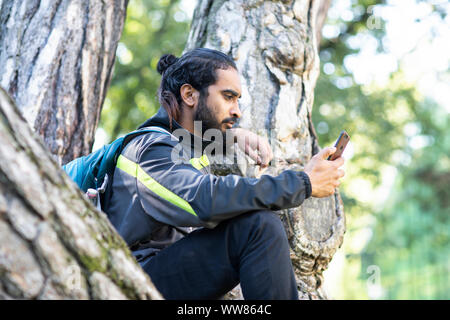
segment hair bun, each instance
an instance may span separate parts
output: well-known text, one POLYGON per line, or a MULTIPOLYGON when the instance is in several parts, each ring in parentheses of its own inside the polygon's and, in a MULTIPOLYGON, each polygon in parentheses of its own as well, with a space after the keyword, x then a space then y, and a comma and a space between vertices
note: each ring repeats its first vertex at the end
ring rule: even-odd
POLYGON ((157 65, 157 71, 162 75, 166 70, 168 68, 179 60, 180 59, 171 54, 164 54, 160 59, 157 65))

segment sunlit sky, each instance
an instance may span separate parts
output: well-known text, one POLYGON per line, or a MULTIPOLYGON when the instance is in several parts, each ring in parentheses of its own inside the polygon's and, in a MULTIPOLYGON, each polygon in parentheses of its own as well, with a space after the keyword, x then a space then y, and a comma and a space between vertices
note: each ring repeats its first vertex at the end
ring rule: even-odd
MULTIPOLYGON (((406 81, 417 84, 420 91, 424 94, 432 97, 450 113, 450 79, 449 75, 450 51, 450 16, 447 16, 444 22, 432 8, 431 3, 441 6, 450 12, 450 2, 442 0, 416 3, 416 0, 389 0, 386 5, 379 5, 369 9, 369 13, 372 15, 368 22, 368 28, 382 28, 381 20, 385 23, 384 29, 386 34, 382 41, 387 53, 376 53, 377 41, 367 33, 362 33, 349 38, 348 45, 353 48, 360 48, 360 53, 356 55, 351 55, 344 60, 344 66, 354 74, 355 81, 361 84, 368 84, 373 81, 381 86, 385 85, 391 72, 395 71, 400 67, 404 73, 406 81)), ((347 20, 352 19, 354 13, 350 10, 351 0, 333 1, 333 5, 329 12, 329 18, 347 20)), ((326 25, 323 30, 324 36, 331 37, 340 31, 337 26, 326 25)))

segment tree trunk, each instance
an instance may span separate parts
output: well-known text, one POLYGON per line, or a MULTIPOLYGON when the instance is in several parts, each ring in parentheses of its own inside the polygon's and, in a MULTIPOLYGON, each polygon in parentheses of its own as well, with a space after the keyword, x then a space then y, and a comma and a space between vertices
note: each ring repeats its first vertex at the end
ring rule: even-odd
POLYGON ((109 0, 99 1, 65 0, 46 1, 34 0, 21 1, 11 0, 1 0, 0 8, 0 84, 10 95, 32 128, 43 137, 45 144, 61 165, 81 155, 88 154, 91 150, 102 106, 110 80, 117 46, 123 27, 128 0, 109 0))
MULTIPOLYGON (((219 0, 200 0, 195 12, 186 50, 198 47, 215 48, 232 56, 236 61, 242 80, 242 97, 240 102, 242 117, 239 122, 239 127, 248 128, 269 139, 274 153, 274 164, 264 173, 274 175, 286 169, 302 170, 304 166, 319 149, 317 138, 311 118, 314 88, 319 72, 318 39, 329 5, 329 0, 316 1, 308 0, 267 1, 219 0)), ((300 297, 307 299, 326 299, 327 295, 322 286, 324 271, 337 249, 341 246, 345 229, 345 219, 342 202, 337 191, 333 196, 326 198, 309 198, 298 208, 280 211, 280 215, 285 225, 290 240, 292 252, 291 256, 298 282, 300 297)), ((250 176, 258 176, 251 165, 239 161, 237 165, 227 167, 229 172, 250 176)), ((227 173, 227 169, 216 166, 216 172, 227 173)))
POLYGON ((0 299, 158 299, 162 298, 146 274, 140 267, 130 253, 127 246, 114 229, 104 213, 97 211, 51 157, 40 139, 32 130, 4 91, 0 88, 0 299))

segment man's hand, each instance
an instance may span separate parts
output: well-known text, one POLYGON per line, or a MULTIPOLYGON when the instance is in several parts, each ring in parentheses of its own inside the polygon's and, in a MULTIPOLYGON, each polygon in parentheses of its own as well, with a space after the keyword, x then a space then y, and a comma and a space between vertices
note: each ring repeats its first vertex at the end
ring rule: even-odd
POLYGON ((335 190, 340 184, 339 179, 343 177, 345 174, 344 170, 338 168, 344 164, 344 158, 340 157, 332 161, 326 160, 328 156, 334 154, 336 147, 327 147, 322 150, 309 161, 305 167, 304 171, 309 177, 311 184, 312 192, 311 196, 318 197, 326 197, 334 194, 335 190))
POLYGON ((273 157, 272 150, 268 141, 264 138, 248 130, 241 128, 233 128, 229 129, 233 134, 238 145, 241 150, 256 162, 256 164, 261 166, 261 168, 266 168, 273 157))

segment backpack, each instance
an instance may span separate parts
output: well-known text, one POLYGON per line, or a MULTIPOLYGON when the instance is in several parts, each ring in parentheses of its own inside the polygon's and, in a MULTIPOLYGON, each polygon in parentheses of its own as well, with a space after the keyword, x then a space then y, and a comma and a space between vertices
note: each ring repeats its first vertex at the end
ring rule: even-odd
POLYGON ((117 160, 126 145, 134 138, 140 135, 151 132, 158 132, 170 135, 169 132, 162 128, 152 126, 133 131, 120 138, 119 138, 88 155, 77 158, 61 167, 87 196, 100 211, 105 205, 105 192, 112 183, 112 179, 117 160))

